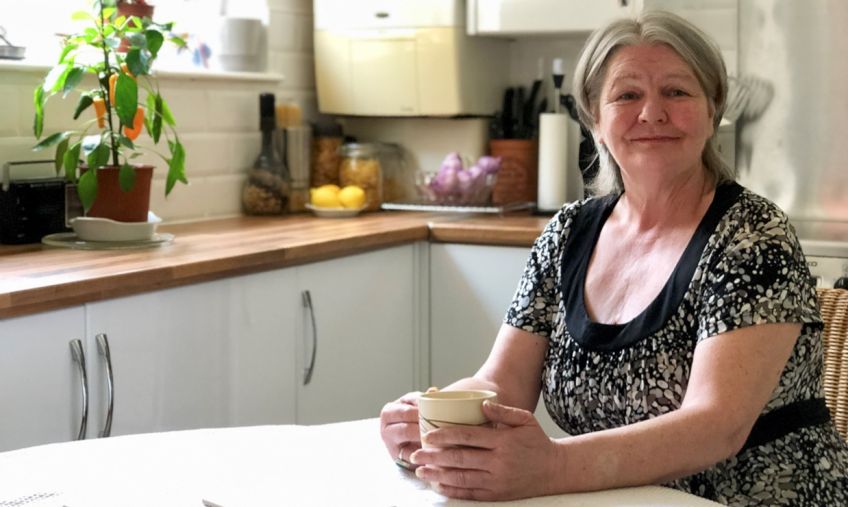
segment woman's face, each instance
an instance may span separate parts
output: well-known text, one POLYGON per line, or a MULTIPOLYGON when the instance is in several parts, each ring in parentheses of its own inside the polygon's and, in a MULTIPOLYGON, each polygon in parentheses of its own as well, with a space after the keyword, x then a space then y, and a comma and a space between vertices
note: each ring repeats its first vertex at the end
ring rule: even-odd
POLYGON ((706 142, 713 133, 713 116, 704 92, 690 67, 666 44, 629 46, 620 48, 609 61, 600 95, 596 128, 600 143, 604 143, 620 167, 625 182, 647 178, 672 178, 688 171, 702 170, 701 156, 706 142))

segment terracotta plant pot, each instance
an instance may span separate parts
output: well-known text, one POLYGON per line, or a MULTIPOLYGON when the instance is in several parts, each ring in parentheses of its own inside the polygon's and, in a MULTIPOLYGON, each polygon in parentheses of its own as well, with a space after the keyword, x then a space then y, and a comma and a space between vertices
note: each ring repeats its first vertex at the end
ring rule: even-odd
POLYGON ((125 192, 120 188, 119 179, 119 168, 115 166, 105 166, 100 168, 97 173, 97 193, 94 203, 85 216, 105 218, 123 222, 147 222, 148 216, 151 184, 154 166, 146 165, 136 165, 136 182, 129 191, 125 192))
POLYGON ((537 141, 533 139, 495 139, 490 141, 489 148, 491 156, 501 157, 502 161, 492 193, 492 203, 497 205, 518 202, 535 202, 537 198, 538 152, 537 141))
MULTIPOLYGON (((147 4, 139 4, 135 3, 131 4, 126 3, 122 3, 117 6, 119 14, 127 17, 134 16, 141 18, 147 17, 152 19, 154 11, 154 6, 147 4)), ((130 45, 128 39, 122 39, 118 50, 121 52, 128 52, 130 45)))

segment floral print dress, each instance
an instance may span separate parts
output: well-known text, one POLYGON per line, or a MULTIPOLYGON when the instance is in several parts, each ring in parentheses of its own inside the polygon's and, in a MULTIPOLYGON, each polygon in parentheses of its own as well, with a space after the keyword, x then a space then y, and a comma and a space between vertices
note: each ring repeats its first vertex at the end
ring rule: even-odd
POLYGON ((685 395, 695 348, 703 340, 742 327, 766 323, 793 322, 802 324, 800 336, 776 387, 745 447, 735 457, 667 485, 731 506, 848 506, 848 446, 835 430, 823 404, 821 323, 815 291, 798 241, 785 215, 774 204, 734 183, 718 186, 712 203, 662 291, 637 318, 618 326, 592 322, 583 304, 583 289, 588 263, 602 227, 619 196, 587 199, 565 207, 552 219, 534 245, 515 296, 504 320, 508 325, 546 337, 549 341, 542 373, 542 394, 548 411, 560 427, 571 435, 599 431, 650 419, 679 408, 685 395))

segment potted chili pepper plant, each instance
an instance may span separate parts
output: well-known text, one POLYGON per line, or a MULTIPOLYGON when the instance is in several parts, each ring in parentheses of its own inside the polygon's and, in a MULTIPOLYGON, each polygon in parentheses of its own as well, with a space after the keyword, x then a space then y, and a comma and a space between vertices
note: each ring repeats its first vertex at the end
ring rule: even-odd
POLYGON ((78 101, 73 115, 73 119, 85 118, 78 129, 53 133, 36 144, 35 151, 55 146, 55 163, 57 172, 64 170, 67 180, 77 183, 78 196, 87 215, 127 222, 146 221, 153 166, 133 163, 147 149, 162 157, 168 168, 165 190, 166 197, 178 182, 187 183, 185 172, 185 151, 175 129, 176 123, 150 69, 165 41, 184 47, 184 41, 172 33, 172 23, 158 24, 148 17, 126 16, 119 13, 115 0, 93 0, 91 12, 75 12, 73 19, 84 22, 86 27, 80 32, 65 36, 58 61, 34 92, 34 132, 36 139, 42 139, 45 103, 53 96, 76 97, 78 101), (144 129, 155 146, 164 139, 169 154, 165 155, 136 142, 144 129), (125 52, 121 50, 121 40, 127 41, 125 52))

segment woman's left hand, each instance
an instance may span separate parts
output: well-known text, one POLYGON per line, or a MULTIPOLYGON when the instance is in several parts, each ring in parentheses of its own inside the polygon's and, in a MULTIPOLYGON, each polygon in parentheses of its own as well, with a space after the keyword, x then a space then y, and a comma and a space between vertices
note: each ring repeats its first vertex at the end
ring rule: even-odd
POLYGON ((505 500, 545 495, 554 493, 553 480, 563 468, 559 463, 559 451, 557 446, 545 433, 531 412, 487 401, 483 405, 483 411, 494 427, 476 427, 460 426, 440 428, 426 434, 424 441, 429 448, 419 449, 410 458, 419 468, 415 471, 418 477, 433 484, 438 492, 448 497, 481 500, 505 500))

